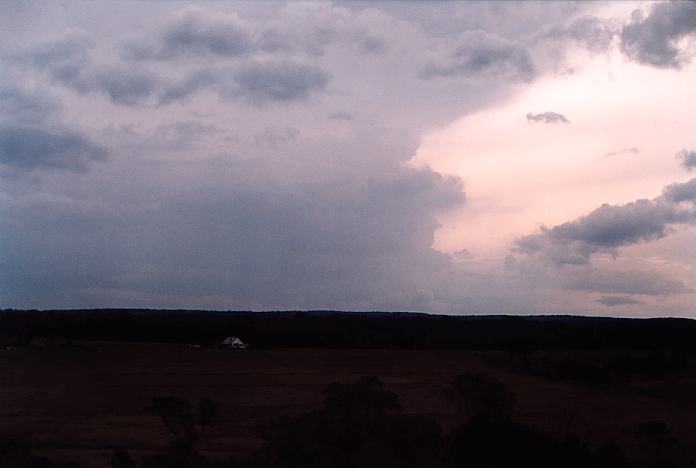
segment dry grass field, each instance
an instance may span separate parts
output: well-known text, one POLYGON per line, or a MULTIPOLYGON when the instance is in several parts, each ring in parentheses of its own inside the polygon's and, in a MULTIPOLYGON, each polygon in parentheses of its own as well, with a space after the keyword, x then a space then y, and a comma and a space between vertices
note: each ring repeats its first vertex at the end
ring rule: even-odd
POLYGON ((405 412, 423 414, 439 421, 446 432, 458 420, 442 391, 456 374, 467 372, 486 372, 498 378, 517 395, 515 418, 558 435, 577 434, 594 443, 613 439, 632 457, 640 456, 642 449, 634 432, 638 425, 649 420, 665 421, 682 447, 696 447, 696 417, 688 398, 672 398, 676 395, 696 394, 696 380, 692 375, 637 381, 617 385, 588 387, 511 372, 493 364, 496 357, 492 352, 454 351, 282 349, 234 351, 211 349, 188 349, 182 345, 127 343, 81 343, 78 347, 62 349, 11 349, 0 351, 0 438, 23 441, 37 452, 58 460, 75 459, 88 468, 106 466, 114 449, 126 449, 136 457, 162 448, 171 440, 160 420, 145 410, 153 396, 171 395, 196 400, 206 396, 223 403, 217 422, 196 445, 207 457, 242 456, 262 444, 262 427, 280 416, 300 413, 322 405, 322 391, 329 383, 354 381, 365 375, 377 375, 398 395, 405 412))

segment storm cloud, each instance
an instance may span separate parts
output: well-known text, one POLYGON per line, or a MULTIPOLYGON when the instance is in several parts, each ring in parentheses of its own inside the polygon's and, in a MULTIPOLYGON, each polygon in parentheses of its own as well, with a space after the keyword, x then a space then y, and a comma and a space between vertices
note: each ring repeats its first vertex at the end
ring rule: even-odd
POLYGON ((48 291, 60 288, 65 302, 97 303, 121 291, 128 294, 127 305, 142 305, 155 298, 161 304, 206 304, 239 308, 278 307, 367 307, 423 309, 434 306, 436 283, 448 272, 448 257, 429 248, 437 222, 433 214, 465 202, 460 182, 425 170, 395 170, 391 173, 373 173, 369 180, 343 174, 340 182, 329 184, 322 180, 279 187, 260 175, 269 170, 262 161, 258 171, 242 170, 238 163, 211 168, 227 183, 216 188, 191 187, 175 191, 158 189, 155 204, 144 202, 137 193, 149 188, 130 184, 131 195, 121 199, 127 206, 114 205, 106 190, 97 204, 112 207, 106 211, 84 208, 72 198, 17 200, 3 207, 3 219, 22 219, 24 223, 11 229, 3 223, 3 265, 14 265, 12 278, 3 270, 3 297, 27 301, 35 285, 46 285, 48 291), (48 286, 39 262, 60 263, 60 284, 48 286), (112 240, 106 248, 93 240, 106 231, 112 240), (41 225, 52 224, 52 234, 42 234, 41 225), (27 256, 28 251, 42 251, 48 257, 27 256), (93 275, 96 280, 85 282, 86 277, 93 275))
MULTIPOLYGON (((693 261, 686 250, 675 260, 652 259, 651 241, 677 253, 671 242, 694 223, 694 182, 677 181, 652 200, 635 188, 648 168, 663 167, 649 159, 659 151, 639 134, 633 140, 617 126, 597 139, 584 133, 592 125, 606 127, 575 97, 588 91, 586 69, 606 77, 601 51, 612 57, 612 75, 622 84, 626 78, 616 35, 627 22, 629 7, 613 7, 622 18, 611 19, 594 3, 396 3, 198 3, 193 7, 167 2, 84 4, 68 2, 25 5, 21 13, 7 8, 6 28, 0 28, 0 200, 0 299, 2 307, 155 307, 237 309, 302 309, 407 310, 454 313, 621 313, 643 303, 678 301, 694 289, 687 272, 693 261), (573 190, 585 173, 556 181, 556 167, 566 170, 580 160, 594 172, 564 212, 526 192, 540 172, 554 175, 550 186, 573 190), (591 162, 599 155, 631 145, 641 148, 640 156, 591 162), (599 195, 629 163, 634 165, 609 198, 599 195), (499 190, 512 191, 513 203, 497 203, 499 190), (460 138, 457 132, 461 122, 477 125, 460 138), (481 136, 487 134, 497 141, 490 149, 481 136), (550 226, 534 231, 537 222, 551 220, 550 226), (518 238, 511 253, 508 239, 518 238), (615 200, 600 207, 596 200, 615 200)), ((658 173, 645 178, 661 188, 676 176, 658 173)), ((685 138, 672 141, 668 154, 694 144, 685 138)), ((689 151, 679 158, 685 169, 693 168, 689 151)), ((646 30, 655 29, 647 19, 630 21, 646 30)), ((677 34, 667 41, 677 47, 688 34, 677 34)), ((666 74, 628 65, 629 72, 666 74)), ((685 48, 676 55, 679 64, 686 64, 685 48)), ((611 86, 604 79, 592 92, 611 86)), ((688 232, 674 244, 685 245, 688 232)))

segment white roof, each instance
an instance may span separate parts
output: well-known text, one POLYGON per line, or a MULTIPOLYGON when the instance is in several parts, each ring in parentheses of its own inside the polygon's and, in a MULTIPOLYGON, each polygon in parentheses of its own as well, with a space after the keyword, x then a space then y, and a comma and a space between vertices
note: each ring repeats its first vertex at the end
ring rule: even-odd
POLYGON ((230 336, 226 338, 220 343, 225 344, 243 344, 243 342, 240 338, 236 337, 230 336))

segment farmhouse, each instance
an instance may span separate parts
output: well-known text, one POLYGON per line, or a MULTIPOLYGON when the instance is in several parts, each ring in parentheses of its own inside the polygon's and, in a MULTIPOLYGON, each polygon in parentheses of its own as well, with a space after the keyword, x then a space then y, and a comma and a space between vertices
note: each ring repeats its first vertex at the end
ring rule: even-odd
POLYGON ((228 336, 218 344, 220 348, 235 349, 243 349, 247 348, 247 344, 243 342, 240 338, 232 336, 228 336))

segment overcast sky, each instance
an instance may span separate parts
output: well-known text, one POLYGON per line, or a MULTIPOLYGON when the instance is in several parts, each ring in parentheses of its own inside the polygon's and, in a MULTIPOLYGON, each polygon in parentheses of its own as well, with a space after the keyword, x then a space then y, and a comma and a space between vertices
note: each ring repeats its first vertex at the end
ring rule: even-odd
POLYGON ((460 314, 576 314, 626 316, 696 316, 696 2, 474 2, 196 3, 178 2, 5 2, 0 3, 0 307, 20 308, 150 307, 155 308, 400 310, 460 314))

